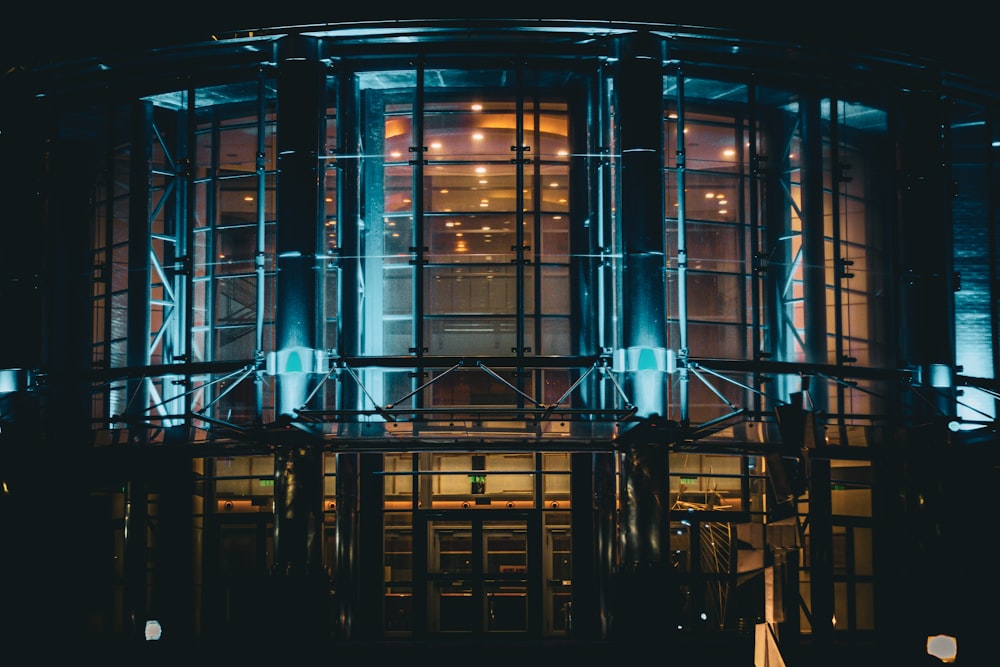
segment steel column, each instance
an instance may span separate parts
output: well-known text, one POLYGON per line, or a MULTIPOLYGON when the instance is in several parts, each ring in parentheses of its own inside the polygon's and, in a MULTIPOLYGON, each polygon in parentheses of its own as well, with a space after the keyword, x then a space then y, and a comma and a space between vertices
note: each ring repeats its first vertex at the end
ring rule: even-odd
MULTIPOLYGON (((320 276, 323 266, 320 248, 321 219, 318 150, 321 140, 324 69, 316 56, 316 43, 306 37, 289 41, 278 65, 278 170, 276 200, 277 222, 276 242, 277 258, 275 345, 279 360, 276 377, 276 415, 290 415, 305 404, 312 384, 321 370, 315 352, 319 338, 317 322, 320 276)), ((299 445, 278 444, 275 456, 274 535, 274 626, 283 638, 321 639, 326 623, 329 586, 323 567, 323 478, 322 449, 307 441, 299 445)))

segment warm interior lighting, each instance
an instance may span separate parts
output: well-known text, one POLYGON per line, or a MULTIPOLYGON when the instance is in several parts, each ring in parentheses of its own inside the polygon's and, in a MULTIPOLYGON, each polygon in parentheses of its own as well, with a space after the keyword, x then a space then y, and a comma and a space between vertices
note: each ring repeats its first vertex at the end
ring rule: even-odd
POLYGON ((957 655, 957 640, 952 636, 939 634, 935 636, 928 636, 927 641, 927 653, 945 663, 951 663, 955 662, 957 655))

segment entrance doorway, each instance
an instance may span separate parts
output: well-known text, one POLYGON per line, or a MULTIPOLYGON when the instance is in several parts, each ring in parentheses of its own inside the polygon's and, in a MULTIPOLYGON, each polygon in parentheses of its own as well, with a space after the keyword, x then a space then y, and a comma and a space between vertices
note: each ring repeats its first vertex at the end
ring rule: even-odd
POLYGON ((429 512, 426 523, 427 545, 427 618, 429 633, 478 635, 496 633, 529 633, 535 621, 532 601, 537 598, 538 574, 532 571, 531 545, 538 543, 530 537, 528 512, 512 510, 476 511, 472 517, 468 511, 429 512))
POLYGON ((570 632, 572 586, 570 472, 568 453, 495 452, 476 454, 446 452, 386 456, 382 467, 384 584, 383 631, 392 636, 484 637, 493 635, 564 636, 570 632))

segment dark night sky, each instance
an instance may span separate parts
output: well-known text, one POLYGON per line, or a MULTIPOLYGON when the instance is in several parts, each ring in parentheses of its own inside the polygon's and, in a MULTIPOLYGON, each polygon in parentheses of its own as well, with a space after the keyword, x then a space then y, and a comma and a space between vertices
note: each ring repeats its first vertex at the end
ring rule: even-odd
POLYGON ((728 0, 609 0, 610 9, 585 8, 583 0, 464 0, 425 0, 400 7, 397 2, 370 3, 356 0, 301 3, 297 0, 275 0, 270 8, 235 2, 217 3, 212 0, 176 0, 154 3, 119 0, 76 4, 57 9, 39 0, 29 0, 19 9, 9 9, 0 27, 0 59, 5 67, 30 66, 85 56, 113 55, 178 43, 210 40, 212 35, 272 26, 377 20, 469 17, 473 14, 486 18, 549 18, 650 21, 671 24, 708 26, 730 30, 748 37, 807 45, 897 53, 908 53, 945 64, 946 68, 1000 83, 1000 71, 991 17, 986 14, 988 4, 969 0, 949 0, 935 8, 916 2, 843 0, 819 3, 806 0, 745 0, 739 3, 728 0), (493 2, 503 11, 480 14, 475 8, 487 7, 493 2))

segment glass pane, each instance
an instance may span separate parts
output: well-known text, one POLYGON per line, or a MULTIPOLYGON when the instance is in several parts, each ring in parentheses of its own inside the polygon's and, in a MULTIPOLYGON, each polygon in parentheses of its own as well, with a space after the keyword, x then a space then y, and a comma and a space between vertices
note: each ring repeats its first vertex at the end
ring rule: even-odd
MULTIPOLYGON (((741 226, 708 222, 689 222, 686 227, 686 241, 691 271, 709 271, 735 273, 742 272, 744 268, 743 263, 746 229, 741 226)), ((667 227, 667 251, 669 257, 674 258, 677 254, 677 236, 675 228, 667 227)))
POLYGON ((430 534, 428 566, 429 571, 444 574, 469 573, 473 572, 472 553, 472 537, 471 522, 441 522, 433 521, 428 523, 428 530, 430 534))
POLYGON ((387 631, 412 631, 414 627, 413 601, 412 586, 407 586, 394 585, 387 588, 384 602, 385 606, 384 626, 387 631))
MULTIPOLYGON (((687 276, 688 304, 688 316, 693 319, 708 320, 719 322, 742 322, 747 321, 745 290, 746 285, 745 278, 740 275, 733 275, 689 272, 687 276)), ((678 312, 676 291, 671 291, 669 308, 672 313, 678 312)))
POLYGON ((713 455, 704 455, 685 453, 671 453, 670 458, 670 476, 672 503, 673 508, 716 510, 743 510, 741 497, 743 484, 742 463, 743 459, 739 456, 713 455))
POLYGON ((472 594, 471 587, 460 582, 435 582, 431 584, 432 590, 432 600, 438 609, 436 630, 443 632, 470 632, 476 629, 481 617, 481 610, 472 594))
POLYGON ((831 494, 832 510, 833 514, 847 516, 870 517, 872 513, 872 494, 870 488, 839 488, 835 484, 831 494))
POLYGON ((429 319, 425 321, 425 340, 429 341, 430 354, 442 355, 479 355, 486 354, 509 355, 516 344, 516 321, 514 317, 499 318, 495 317, 464 317, 444 320, 438 319, 429 319))
POLYGON ((514 585, 510 584, 497 584, 491 583, 486 586, 488 620, 488 631, 527 631, 527 608, 527 586, 523 584, 514 585))
POLYGON ((526 520, 513 523, 494 521, 485 521, 483 530, 485 565, 485 573, 490 574, 526 574, 528 566, 527 559, 527 535, 526 520))
POLYGON ((516 145, 516 130, 517 118, 514 112, 483 107, 470 102, 456 102, 449 113, 433 111, 424 115, 424 131, 429 160, 432 165, 439 162, 457 160, 483 162, 509 162, 511 155, 511 147, 516 145))
POLYGON ((430 314, 458 313, 484 315, 504 314, 516 312, 516 269, 510 266, 475 264, 468 264, 463 266, 437 267, 430 269, 429 279, 425 289, 425 301, 430 314))
POLYGON ((858 576, 869 576, 873 574, 873 563, 872 532, 872 528, 855 527, 852 532, 854 543, 854 574, 858 576))
MULTIPOLYGON (((483 211, 474 214, 457 211, 440 215, 428 215, 426 219, 425 243, 429 262, 462 265, 492 265, 501 267, 510 264, 515 256, 512 246, 516 246, 516 220, 514 216, 483 211)), ((477 206, 483 202, 477 201, 477 206)))
POLYGON ((544 507, 550 509, 568 509, 570 500, 570 478, 569 474, 545 474, 542 479, 543 487, 543 499, 544 507))
POLYGON ((386 522, 384 550, 384 581, 390 589, 393 584, 410 583, 413 577, 412 528, 408 523, 413 515, 409 513, 404 514, 399 513, 387 518, 386 522))
POLYGON ((874 585, 871 583, 859 583, 855 585, 855 606, 856 630, 875 630, 874 601, 874 585))

